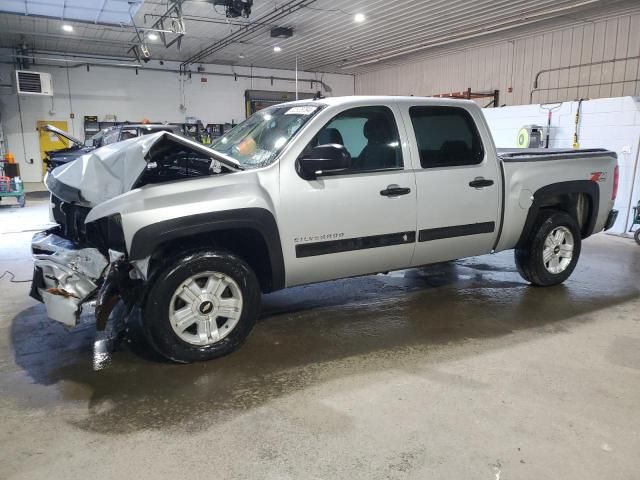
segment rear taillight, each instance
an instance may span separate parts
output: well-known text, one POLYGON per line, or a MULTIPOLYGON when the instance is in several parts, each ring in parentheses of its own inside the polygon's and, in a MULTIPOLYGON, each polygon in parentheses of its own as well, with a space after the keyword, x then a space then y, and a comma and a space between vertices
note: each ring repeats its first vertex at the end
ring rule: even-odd
POLYGON ((616 165, 614 171, 613 187, 611 199, 615 201, 617 197, 619 184, 619 167, 620 166, 616 165))

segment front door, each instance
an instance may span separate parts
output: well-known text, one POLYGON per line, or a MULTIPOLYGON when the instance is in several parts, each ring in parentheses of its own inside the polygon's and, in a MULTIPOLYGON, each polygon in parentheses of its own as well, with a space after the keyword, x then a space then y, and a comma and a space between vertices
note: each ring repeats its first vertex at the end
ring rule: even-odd
POLYGON ((307 147, 326 144, 342 144, 352 156, 352 168, 338 174, 326 175, 310 181, 301 178, 292 164, 281 164, 281 212, 279 216, 281 236, 286 264, 287 286, 402 268, 409 266, 415 245, 416 197, 415 177, 410 166, 408 149, 403 154, 404 132, 400 135, 395 111, 381 104, 348 109, 337 114, 320 129, 307 147))
MULTIPOLYGON (((490 253, 497 237, 501 196, 501 175, 495 158, 495 151, 492 145, 484 145, 477 125, 483 125, 481 118, 473 118, 482 113, 457 106, 405 106, 401 107, 409 135, 413 137, 410 141, 416 174, 418 240, 412 265, 421 265, 490 253)), ((490 132, 484 131, 486 137, 490 132)))

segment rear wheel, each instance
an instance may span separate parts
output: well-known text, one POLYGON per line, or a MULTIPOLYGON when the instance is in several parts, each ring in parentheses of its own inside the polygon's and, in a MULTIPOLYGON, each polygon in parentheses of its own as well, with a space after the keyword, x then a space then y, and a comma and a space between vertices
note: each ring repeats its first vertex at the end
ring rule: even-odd
POLYGON ((26 202, 25 195, 22 195, 18 197, 18 204, 21 208, 25 207, 26 202))
POLYGON ((149 342, 160 354, 173 361, 185 363, 216 358, 230 353, 239 347, 252 330, 259 312, 260 290, 257 278, 251 268, 240 258, 230 253, 221 251, 205 251, 183 256, 172 262, 155 277, 144 306, 143 315, 143 327, 149 342))
POLYGON ((640 228, 635 232, 634 237, 635 241, 640 245, 640 228))
POLYGON ((554 210, 548 210, 540 213, 532 229, 522 245, 516 248, 515 253, 516 264, 521 275, 524 279, 537 286, 550 286, 562 283, 571 275, 577 263, 581 250, 581 232, 575 220, 565 212, 554 210))

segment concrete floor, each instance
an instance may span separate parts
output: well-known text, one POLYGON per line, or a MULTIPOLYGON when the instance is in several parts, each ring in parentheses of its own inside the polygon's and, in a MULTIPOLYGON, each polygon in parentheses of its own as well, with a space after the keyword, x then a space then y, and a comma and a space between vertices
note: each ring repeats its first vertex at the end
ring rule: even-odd
MULTIPOLYGON (((578 268, 566 285, 545 289, 528 287, 517 275, 510 252, 417 270, 331 282, 289 290, 264 297, 264 313, 250 339, 238 353, 210 363, 181 366, 160 362, 134 334, 128 348, 103 359, 93 354, 94 329, 87 326, 71 332, 47 320, 43 306, 27 298, 29 283, 13 284, 0 279, 0 479, 248 479, 581 479, 638 479, 640 467, 640 248, 630 240, 599 234, 586 242, 578 268)), ((11 269, 19 280, 30 278, 29 237, 46 222, 46 202, 29 199, 27 209, 0 206, 0 271, 11 269)))

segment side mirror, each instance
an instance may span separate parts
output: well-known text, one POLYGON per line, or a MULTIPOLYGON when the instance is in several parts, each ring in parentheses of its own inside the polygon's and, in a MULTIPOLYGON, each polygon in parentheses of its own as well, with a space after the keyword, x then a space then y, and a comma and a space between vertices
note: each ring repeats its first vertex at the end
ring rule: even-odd
POLYGON ((344 146, 339 144, 327 144, 314 147, 309 155, 298 159, 297 163, 298 171, 303 178, 307 180, 314 179, 324 174, 333 173, 347 170, 351 168, 351 156, 344 146))

